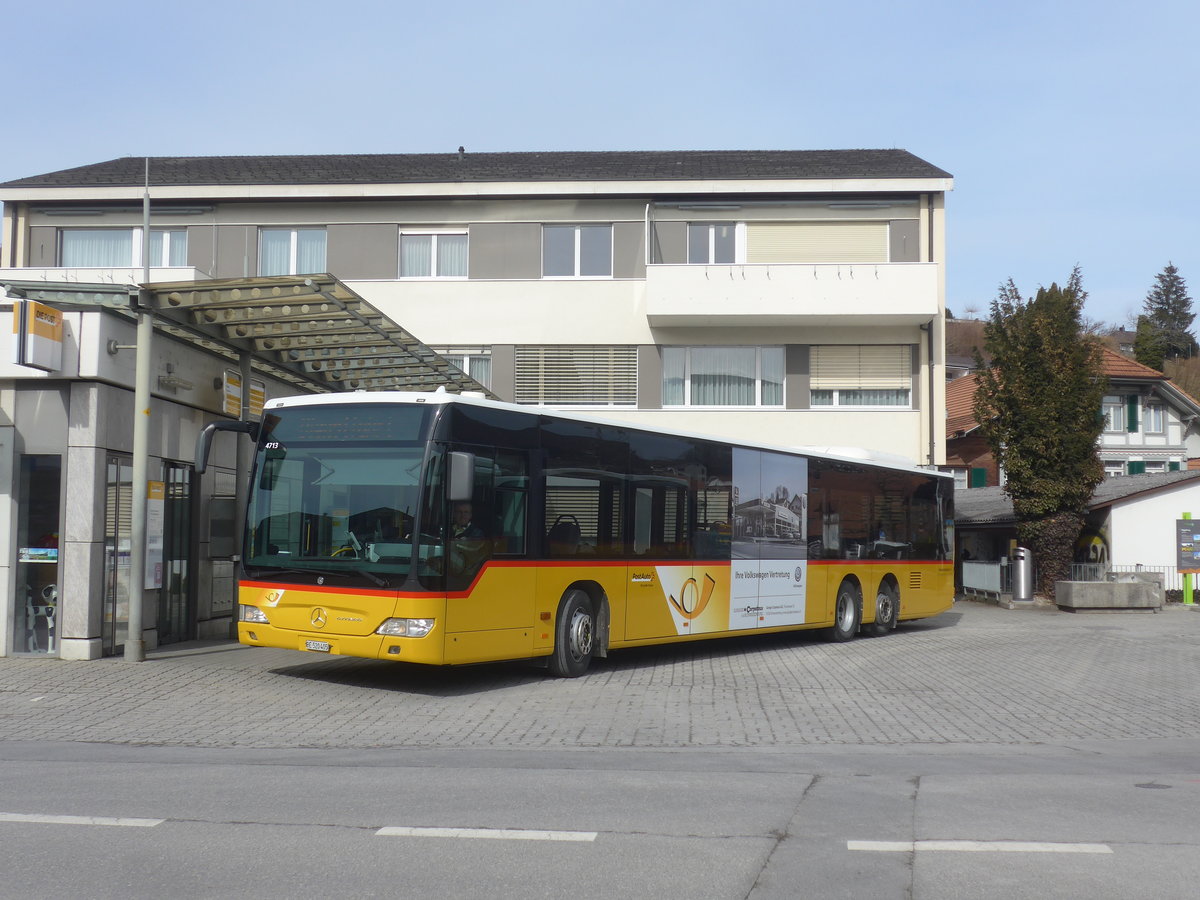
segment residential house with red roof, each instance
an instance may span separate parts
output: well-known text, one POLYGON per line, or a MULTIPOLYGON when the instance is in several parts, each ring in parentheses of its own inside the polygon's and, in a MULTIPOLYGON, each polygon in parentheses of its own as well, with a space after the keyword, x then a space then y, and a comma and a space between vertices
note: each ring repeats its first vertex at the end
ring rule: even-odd
MULTIPOLYGON (((1200 403, 1179 388, 1162 373, 1110 349, 1102 348, 1104 373, 1110 382, 1101 407, 1106 426, 1100 438, 1099 451, 1107 477, 1166 473, 1188 469, 1190 460, 1200 461, 1200 403)), ((980 432, 973 405, 979 378, 973 373, 947 383, 947 461, 945 470, 954 472, 958 488, 974 488, 1003 485, 1004 477, 980 432)))

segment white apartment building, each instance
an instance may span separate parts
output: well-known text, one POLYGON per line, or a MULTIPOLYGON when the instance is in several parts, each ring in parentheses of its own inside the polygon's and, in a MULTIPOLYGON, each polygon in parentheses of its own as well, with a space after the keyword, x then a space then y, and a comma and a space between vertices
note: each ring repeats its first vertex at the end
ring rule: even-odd
MULTIPOLYGON (((322 273, 505 401, 594 411, 639 423, 792 446, 854 446, 898 454, 930 467, 945 464, 945 193, 953 188, 951 175, 903 150, 472 153, 445 154, 119 159, 0 184, 4 209, 0 283, 140 285, 179 297, 212 284, 214 301, 242 295, 238 282, 322 273), (143 198, 149 184, 151 234, 143 235, 143 198)), ((131 421, 132 372, 104 355, 113 338, 86 313, 78 313, 75 365, 56 374, 0 365, 0 406, 13 441, 0 452, 0 481, 13 484, 0 561, 7 574, 5 652, 56 652, 28 628, 38 589, 18 573, 32 540, 21 501, 44 465, 58 472, 60 523, 76 484, 85 482, 88 562, 77 567, 76 610, 56 610, 57 646, 90 658, 118 647, 120 608, 108 587, 104 545, 113 544, 101 458, 118 467, 128 451, 122 429, 86 432, 82 409, 113 408, 112 422, 131 421)), ((166 423, 152 454, 162 482, 187 481, 192 460, 185 437, 224 412, 218 382, 229 360, 194 343, 176 348, 166 333, 154 395, 166 423), (172 390, 172 373, 199 388, 172 390)), ((233 605, 221 595, 233 569, 223 569, 217 589, 203 560, 177 602, 147 596, 165 610, 182 609, 170 627, 148 620, 151 642, 219 632, 233 605)), ((359 356, 326 387, 264 376, 264 392, 394 385, 387 364, 359 356)), ((189 489, 203 511, 213 493, 234 493, 228 472, 219 492, 206 478, 189 489)), ((318 298, 284 328, 324 315, 318 298)), ((69 571, 33 580, 55 586, 69 571)), ((69 569, 69 540, 55 564, 69 569)), ((204 512, 192 512, 198 533, 204 531, 204 512)))

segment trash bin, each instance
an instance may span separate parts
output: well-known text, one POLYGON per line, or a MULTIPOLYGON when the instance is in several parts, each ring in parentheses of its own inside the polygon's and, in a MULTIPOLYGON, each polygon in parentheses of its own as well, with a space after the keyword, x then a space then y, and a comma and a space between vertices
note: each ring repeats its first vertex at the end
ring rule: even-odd
POLYGON ((1029 548, 1017 547, 1014 554, 1013 591, 1013 600, 1018 601, 1030 601, 1034 600, 1033 581, 1033 557, 1029 548))

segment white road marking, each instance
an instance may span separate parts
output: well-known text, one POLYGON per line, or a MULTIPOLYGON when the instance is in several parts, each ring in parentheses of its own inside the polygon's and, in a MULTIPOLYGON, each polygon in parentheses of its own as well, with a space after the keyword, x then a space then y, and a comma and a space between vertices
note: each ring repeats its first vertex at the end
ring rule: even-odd
POLYGON ((847 849, 854 851, 895 852, 934 851, 953 852, 991 852, 1112 854, 1112 849, 1108 845, 1091 843, 1076 843, 997 841, 939 840, 921 840, 917 841, 847 841, 847 849))
POLYGON ((381 828, 375 833, 378 836, 465 838, 466 839, 498 839, 581 842, 592 842, 596 840, 598 832, 581 832, 534 830, 454 828, 393 826, 381 828))
POLYGON ((134 827, 153 827, 162 823, 164 819, 54 815, 7 813, 0 812, 0 822, 47 824, 113 826, 134 827))

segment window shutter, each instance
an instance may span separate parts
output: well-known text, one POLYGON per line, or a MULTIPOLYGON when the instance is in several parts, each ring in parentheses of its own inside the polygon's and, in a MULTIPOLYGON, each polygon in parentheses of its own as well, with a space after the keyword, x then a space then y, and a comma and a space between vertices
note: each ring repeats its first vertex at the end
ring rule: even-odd
POLYGON ((1170 461, 1168 464, 1168 471, 1174 472, 1180 471, 1180 463, 1177 461, 1170 461))
POLYGON ((515 399, 517 403, 580 405, 637 405, 637 369, 636 346, 565 346, 522 346, 515 350, 515 399))
POLYGON ((1127 461, 1127 474, 1134 475, 1145 474, 1146 464, 1144 461, 1127 461))
POLYGON ((880 263, 888 261, 888 226, 882 222, 828 222, 824 223, 752 223, 747 226, 747 263, 880 263))
POLYGON ((1139 397, 1136 395, 1127 396, 1126 405, 1127 418, 1126 429, 1128 433, 1137 433, 1139 429, 1139 421, 1138 417, 1139 409, 1139 397))
POLYGON ((979 488, 987 486, 987 468, 970 468, 969 488, 979 488))
POLYGON ((906 345, 865 346, 859 345, 823 345, 810 348, 811 388, 817 390, 848 389, 903 390, 912 387, 912 363, 910 346, 906 345))

